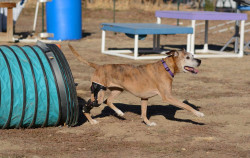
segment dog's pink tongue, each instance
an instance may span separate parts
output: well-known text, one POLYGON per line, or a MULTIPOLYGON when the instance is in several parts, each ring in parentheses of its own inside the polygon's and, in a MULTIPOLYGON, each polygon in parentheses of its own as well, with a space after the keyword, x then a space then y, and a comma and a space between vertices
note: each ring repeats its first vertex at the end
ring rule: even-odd
POLYGON ((196 70, 195 67, 193 70, 196 75, 198 72, 199 72, 197 68, 196 70))
POLYGON ((196 68, 186 66, 185 69, 190 72, 196 74, 198 73, 198 69, 194 69, 196 68))

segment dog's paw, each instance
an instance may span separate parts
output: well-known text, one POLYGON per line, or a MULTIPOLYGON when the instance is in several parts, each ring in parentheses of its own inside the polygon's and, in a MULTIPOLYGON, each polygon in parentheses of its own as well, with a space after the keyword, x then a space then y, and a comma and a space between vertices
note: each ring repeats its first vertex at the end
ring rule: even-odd
POLYGON ((204 117, 205 116, 202 112, 197 111, 196 110, 195 115, 199 117, 204 117))
POLYGON ((124 116, 124 114, 121 110, 117 110, 116 112, 118 116, 122 116, 120 117, 124 116))
POLYGON ((158 125, 154 122, 152 122, 146 125, 150 126, 154 126, 158 125))
POLYGON ((90 124, 94 125, 100 123, 98 121, 93 119, 93 120, 90 121, 90 124))

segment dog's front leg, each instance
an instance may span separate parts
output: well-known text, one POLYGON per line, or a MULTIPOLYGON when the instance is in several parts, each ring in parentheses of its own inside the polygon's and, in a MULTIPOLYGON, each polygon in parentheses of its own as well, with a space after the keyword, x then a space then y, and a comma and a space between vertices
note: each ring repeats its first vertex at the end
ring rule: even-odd
POLYGON ((199 117, 203 117, 204 115, 204 114, 194 109, 188 105, 179 101, 172 96, 172 87, 171 82, 170 84, 160 87, 159 91, 162 98, 163 102, 167 102, 183 109, 185 109, 191 112, 195 115, 199 117))
POLYGON ((85 117, 87 118, 90 123, 90 124, 95 125, 93 124, 97 124, 100 123, 96 120, 92 119, 92 118, 90 114, 91 113, 84 112, 85 117))
POLYGON ((99 122, 93 119, 92 118, 90 112, 90 111, 93 107, 97 107, 101 105, 103 101, 104 97, 104 91, 102 89, 98 89, 98 92, 97 90, 96 92, 96 87, 98 88, 98 84, 96 84, 97 86, 94 87, 93 84, 91 88, 92 93, 91 94, 91 98, 88 102, 86 106, 83 108, 83 112, 86 117, 88 120, 92 125, 95 124, 99 123, 99 122))
POLYGON ((149 126, 156 126, 156 123, 154 122, 150 122, 147 117, 147 109, 148 99, 141 99, 141 117, 145 123, 149 126))
POLYGON ((199 117, 203 117, 204 115, 203 113, 198 111, 194 109, 188 105, 179 101, 172 96, 170 95, 168 95, 163 98, 164 103, 165 101, 170 103, 171 104, 175 105, 176 106, 187 110, 191 112, 195 115, 199 117))

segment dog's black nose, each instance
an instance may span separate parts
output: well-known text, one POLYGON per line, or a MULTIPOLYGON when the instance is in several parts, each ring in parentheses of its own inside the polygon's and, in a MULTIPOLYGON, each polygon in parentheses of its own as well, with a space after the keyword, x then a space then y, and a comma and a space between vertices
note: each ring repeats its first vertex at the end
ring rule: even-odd
POLYGON ((198 63, 198 67, 199 65, 200 67, 201 61, 200 59, 196 59, 198 63))

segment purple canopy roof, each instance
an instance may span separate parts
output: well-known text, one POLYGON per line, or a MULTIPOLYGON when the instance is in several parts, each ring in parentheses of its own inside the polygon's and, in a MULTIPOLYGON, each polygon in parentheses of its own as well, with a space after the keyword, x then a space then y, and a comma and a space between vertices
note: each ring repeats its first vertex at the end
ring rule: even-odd
POLYGON ((204 11, 156 11, 155 14, 156 17, 169 18, 181 19, 194 20, 247 20, 247 14, 243 13, 232 13, 222 12, 204 11))

